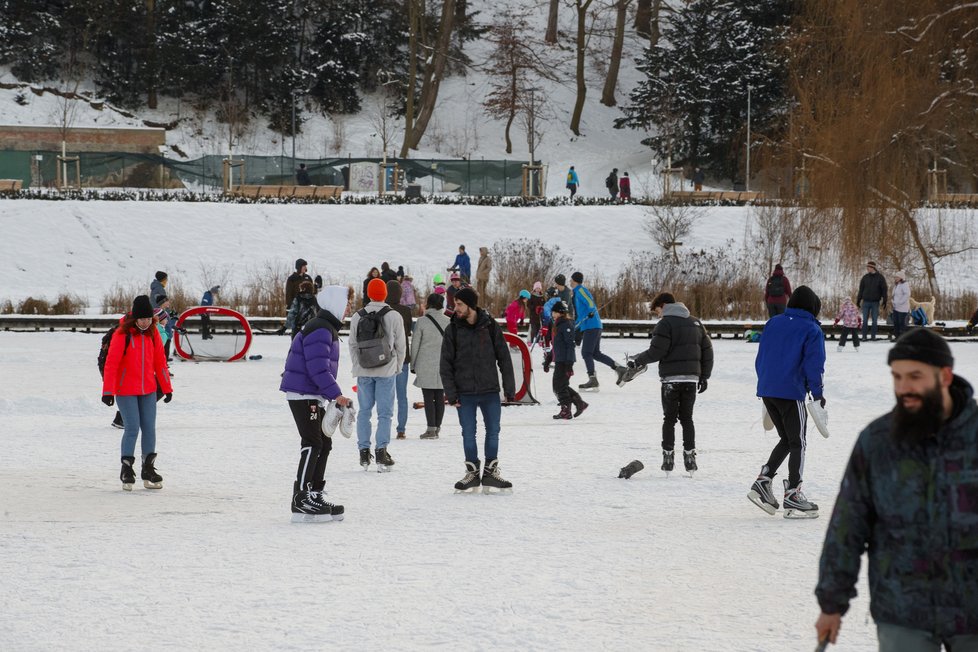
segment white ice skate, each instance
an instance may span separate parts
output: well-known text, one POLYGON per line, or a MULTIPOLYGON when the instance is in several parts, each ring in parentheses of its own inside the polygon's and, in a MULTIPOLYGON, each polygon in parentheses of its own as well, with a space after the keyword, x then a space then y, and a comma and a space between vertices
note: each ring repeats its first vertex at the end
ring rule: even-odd
POLYGON ((762 421, 764 430, 768 432, 774 429, 775 427, 774 423, 765 405, 764 406, 762 402, 762 421))
POLYGON ((322 431, 327 437, 331 437, 339 426, 343 416, 343 409, 334 401, 329 401, 325 408, 325 413, 322 422, 322 431))
POLYGON ((342 409, 342 417, 339 423, 339 428, 342 435, 346 438, 351 438, 354 431, 354 426, 356 422, 356 410, 351 403, 342 409))
POLYGON ((803 493, 800 485, 793 489, 788 489, 788 480, 783 480, 785 491, 783 500, 784 514, 784 519, 811 519, 818 518, 819 513, 817 504, 811 502, 803 493))
POLYGON ((829 438, 829 432, 827 424, 828 420, 828 414, 824 407, 821 406, 820 403, 809 399, 806 403, 806 409, 820 434, 825 438, 829 438))

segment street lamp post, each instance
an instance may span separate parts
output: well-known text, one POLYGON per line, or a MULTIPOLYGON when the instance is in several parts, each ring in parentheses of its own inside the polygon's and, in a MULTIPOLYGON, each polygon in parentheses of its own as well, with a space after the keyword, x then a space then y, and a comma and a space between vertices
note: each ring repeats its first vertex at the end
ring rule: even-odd
POLYGON ((747 133, 746 166, 745 191, 750 192, 751 139, 751 87, 748 83, 747 88, 747 133))

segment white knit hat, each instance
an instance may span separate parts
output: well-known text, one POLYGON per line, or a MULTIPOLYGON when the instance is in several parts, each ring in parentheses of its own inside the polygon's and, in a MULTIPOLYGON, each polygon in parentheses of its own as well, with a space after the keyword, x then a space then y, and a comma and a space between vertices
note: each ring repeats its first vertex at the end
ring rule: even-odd
POLYGON ((904 271, 902 270, 897 270, 899 271, 894 272, 894 278, 904 280, 906 280, 906 276, 904 271))

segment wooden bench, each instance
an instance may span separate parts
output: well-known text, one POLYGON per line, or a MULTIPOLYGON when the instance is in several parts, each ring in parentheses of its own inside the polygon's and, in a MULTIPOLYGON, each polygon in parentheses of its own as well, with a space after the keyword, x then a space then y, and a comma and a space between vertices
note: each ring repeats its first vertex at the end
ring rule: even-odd
POLYGON ((343 186, 287 186, 271 185, 267 186, 259 185, 237 185, 228 194, 252 199, 263 198, 340 198, 343 191, 343 186))
POLYGON ((13 193, 21 190, 24 182, 20 179, 0 179, 0 192, 7 193, 13 193))

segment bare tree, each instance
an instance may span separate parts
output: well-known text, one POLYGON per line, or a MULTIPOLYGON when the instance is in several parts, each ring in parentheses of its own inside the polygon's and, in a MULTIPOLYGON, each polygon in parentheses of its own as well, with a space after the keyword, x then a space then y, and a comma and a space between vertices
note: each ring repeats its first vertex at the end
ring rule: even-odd
POLYGON ((544 41, 548 44, 557 44, 558 24, 558 18, 559 0, 549 0, 547 27, 544 41))
POLYGON ((606 79, 602 95, 601 103, 607 106, 612 107, 616 105, 615 92, 622 56, 627 10, 633 0, 614 0, 613 6, 616 11, 616 19, 614 36, 611 55, 606 79))
MULTIPOLYGON (((417 116, 410 115, 410 128, 405 128, 405 136, 401 151, 401 157, 407 157, 409 150, 417 148, 426 130, 437 102, 439 88, 445 72, 454 25, 455 11, 455 0, 444 0, 436 42, 433 47, 426 47, 422 41, 421 46, 430 53, 425 59, 422 87, 418 101, 417 116)), ((410 85, 407 91, 410 97, 414 92, 414 87, 410 85)), ((415 0, 410 0, 413 7, 415 0)), ((413 79, 408 83, 413 83, 413 79)))
POLYGON ((643 228, 650 237, 666 251, 671 251, 675 262, 679 261, 677 248, 683 244, 681 240, 690 234, 695 223, 702 216, 703 208, 682 204, 663 204, 649 206, 643 228))
POLYGON ((577 16, 576 43, 576 99, 570 125, 570 129, 575 136, 580 136, 580 126, 587 90, 585 76, 585 55, 587 44, 587 31, 586 26, 588 10, 594 0, 572 0, 577 16))

